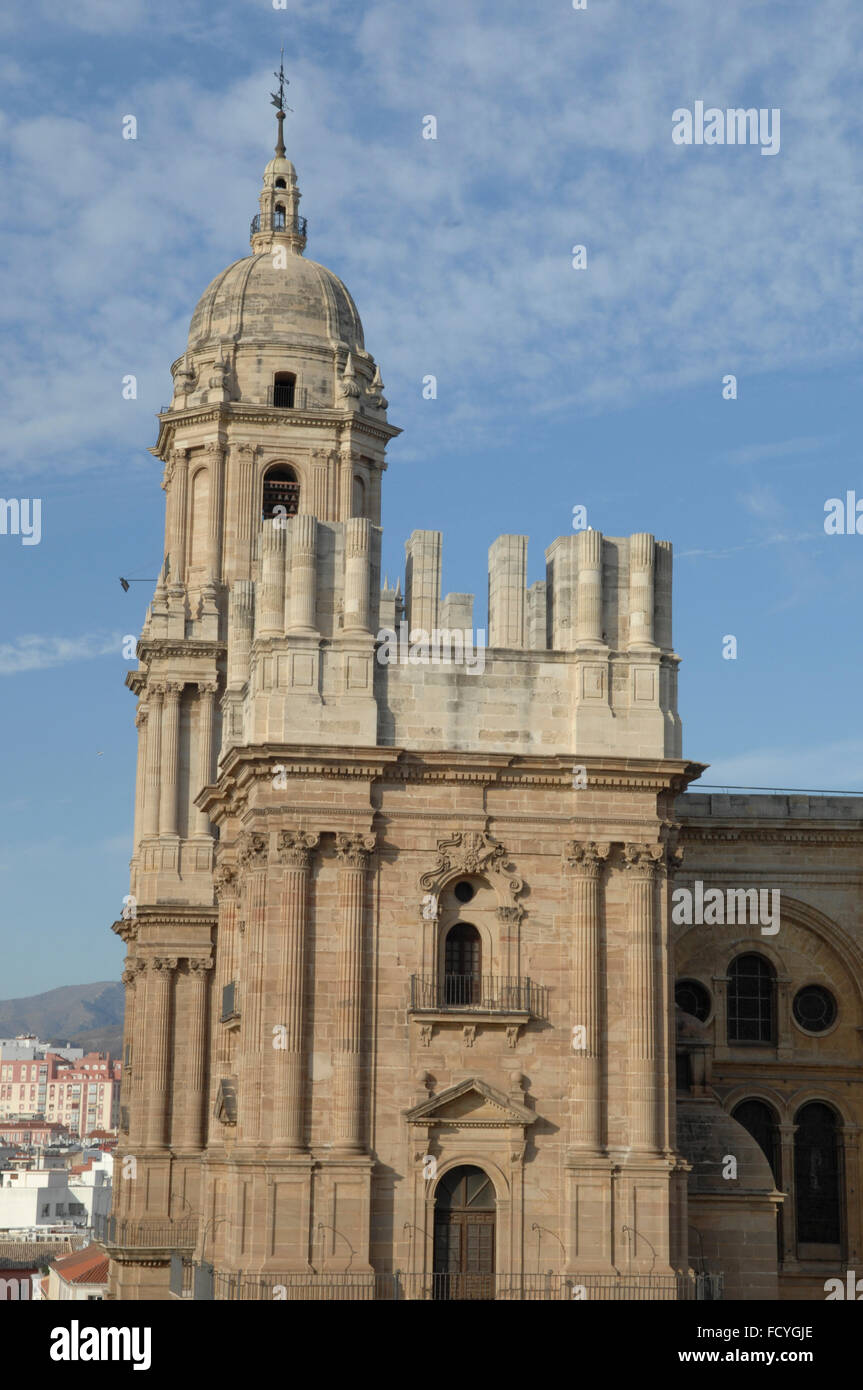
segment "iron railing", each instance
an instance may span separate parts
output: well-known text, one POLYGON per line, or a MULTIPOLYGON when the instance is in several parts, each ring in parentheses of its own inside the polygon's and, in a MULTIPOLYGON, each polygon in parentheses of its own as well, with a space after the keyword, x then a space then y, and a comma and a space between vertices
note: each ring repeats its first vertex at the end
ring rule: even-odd
POLYGON ((119 1218, 111 1214, 94 1214, 93 1227, 95 1238, 105 1244, 120 1248, 193 1250, 197 1240, 197 1223, 196 1219, 170 1220, 142 1220, 130 1218, 119 1218))
POLYGON ((444 1273, 410 1274, 399 1271, 388 1273, 296 1273, 258 1275, 217 1270, 212 1265, 174 1255, 171 1268, 171 1292, 175 1297, 203 1301, 715 1301, 722 1299, 723 1275, 717 1274, 674 1273, 667 1275, 567 1275, 552 1273, 494 1274, 460 1274, 444 1273))
MULTIPOLYGON (((261 230, 261 214, 259 213, 252 216, 250 228, 250 235, 254 235, 261 230)), ((301 215, 297 220, 299 234, 304 237, 307 235, 307 218, 301 215)), ((277 231, 283 231, 287 229, 284 215, 280 221, 274 217, 272 226, 272 230, 277 231)))
POLYGON ((438 978, 418 976, 411 976, 411 1009, 416 1011, 427 1010, 442 1012, 465 1010, 506 1013, 526 1013, 536 1017, 545 1017, 547 991, 529 978, 468 975, 445 975, 438 978))

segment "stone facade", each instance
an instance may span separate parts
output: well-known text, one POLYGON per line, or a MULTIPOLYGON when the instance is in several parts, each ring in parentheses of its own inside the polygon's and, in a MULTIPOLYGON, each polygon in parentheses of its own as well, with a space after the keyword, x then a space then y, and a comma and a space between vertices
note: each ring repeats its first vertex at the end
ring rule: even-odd
MULTIPOLYGON (((464 1168, 486 1175, 493 1217, 476 1223, 477 1259, 500 1277, 563 1275, 595 1296, 641 1278, 661 1295, 703 1257, 688 1248, 687 1185, 694 1167, 676 1138, 674 973, 671 898, 683 834, 720 874, 729 868, 729 839, 713 842, 684 789, 704 769, 682 758, 671 625, 671 545, 645 533, 617 539, 589 531, 556 539, 547 551, 547 581, 526 588, 527 537, 502 535, 489 550, 489 643, 480 669, 433 646, 440 629, 472 632, 472 595, 441 595, 441 534, 416 530, 407 542, 404 588, 381 581, 380 496, 391 426, 381 378, 348 291, 332 273, 308 260, 295 173, 280 144, 266 171, 250 255, 217 276, 198 305, 153 453, 165 461, 166 554, 128 685, 138 698, 139 749, 132 887, 136 916, 114 925, 128 945, 125 1067, 110 1288, 113 1298, 167 1297, 170 1252, 263 1280, 441 1271, 439 1220, 447 1184, 464 1168), (267 508, 273 478, 291 505, 267 508), (396 643, 394 660, 381 661, 383 628, 396 643)), ((702 1241, 725 1201, 742 1231, 758 1232, 751 1281, 741 1258, 734 1288, 754 1298, 776 1290, 769 1245, 780 1200, 763 1168, 731 1191, 700 1188, 702 1241)), ((686 1132, 701 1156, 741 1131, 705 1084, 686 1099, 702 1119, 686 1132)), ((728 1089, 737 1079, 718 1042, 700 1036, 685 1045, 710 1060, 728 1089)), ((720 969, 695 937, 677 943, 691 970, 720 969)), ((740 1249, 731 1236, 710 1247, 720 1266, 740 1249)), ((849 1015, 843 1038, 847 1066, 860 1037, 849 1015)))

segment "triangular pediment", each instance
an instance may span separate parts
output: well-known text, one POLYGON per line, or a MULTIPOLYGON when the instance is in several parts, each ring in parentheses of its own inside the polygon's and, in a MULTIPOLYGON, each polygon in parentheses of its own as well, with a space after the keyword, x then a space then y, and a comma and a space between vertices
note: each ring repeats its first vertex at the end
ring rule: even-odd
POLYGON ((469 1078, 405 1112, 407 1120, 412 1123, 452 1123, 463 1125, 511 1124, 525 1126, 535 1123, 536 1115, 525 1107, 478 1078, 469 1078))

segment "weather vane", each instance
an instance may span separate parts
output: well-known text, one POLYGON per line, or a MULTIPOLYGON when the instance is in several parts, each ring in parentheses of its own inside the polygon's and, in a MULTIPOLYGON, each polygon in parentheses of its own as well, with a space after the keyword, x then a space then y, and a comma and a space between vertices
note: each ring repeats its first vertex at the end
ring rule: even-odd
POLYGON ((284 48, 282 48, 280 58, 280 67, 279 71, 273 74, 276 78, 279 84, 279 92, 271 94, 272 104, 281 112, 289 111, 292 109, 285 105, 285 86, 290 84, 285 76, 283 64, 284 52, 284 48))

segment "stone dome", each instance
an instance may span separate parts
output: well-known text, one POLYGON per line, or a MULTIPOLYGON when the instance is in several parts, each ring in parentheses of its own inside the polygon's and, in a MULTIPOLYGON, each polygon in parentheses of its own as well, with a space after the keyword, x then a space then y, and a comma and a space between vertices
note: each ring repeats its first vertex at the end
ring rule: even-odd
POLYGON ((346 287, 338 277, 323 266, 298 254, 287 253, 285 266, 275 266, 271 250, 241 258, 228 267, 206 288, 193 314, 187 344, 191 352, 226 339, 238 342, 282 343, 295 346, 343 344, 349 351, 364 351, 363 329, 358 311, 346 287))

